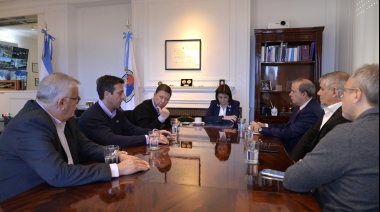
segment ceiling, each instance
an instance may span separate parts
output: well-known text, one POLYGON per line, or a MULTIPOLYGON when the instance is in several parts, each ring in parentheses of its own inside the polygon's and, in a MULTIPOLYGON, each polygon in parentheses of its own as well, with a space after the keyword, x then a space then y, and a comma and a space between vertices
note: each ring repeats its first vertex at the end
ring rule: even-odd
POLYGON ((0 18, 0 27, 5 26, 21 25, 28 24, 33 24, 37 23, 37 15, 29 15, 27 16, 10 17, 4 18, 0 18))
POLYGON ((0 18, 0 32, 9 34, 10 36, 14 35, 26 37, 34 39, 37 39, 37 30, 32 30, 32 28, 37 29, 37 19, 38 21, 37 15, 29 15, 25 16, 11 17, 4 18, 0 18))

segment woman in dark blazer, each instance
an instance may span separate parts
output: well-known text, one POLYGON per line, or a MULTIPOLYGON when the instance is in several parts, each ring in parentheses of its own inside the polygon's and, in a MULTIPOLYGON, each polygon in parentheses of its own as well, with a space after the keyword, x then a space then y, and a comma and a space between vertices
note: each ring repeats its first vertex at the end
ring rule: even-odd
POLYGON ((235 124, 240 114, 239 108, 240 106, 240 102, 235 100, 233 100, 231 90, 227 84, 223 84, 218 87, 215 92, 215 99, 217 100, 212 100, 208 109, 204 117, 205 124, 210 123, 217 123, 225 125, 235 124))

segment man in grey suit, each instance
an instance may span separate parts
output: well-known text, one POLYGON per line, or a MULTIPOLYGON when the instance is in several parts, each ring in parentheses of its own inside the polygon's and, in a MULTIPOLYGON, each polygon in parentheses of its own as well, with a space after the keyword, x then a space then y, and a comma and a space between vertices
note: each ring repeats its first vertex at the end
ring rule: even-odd
POLYGON ((348 122, 349 121, 342 116, 342 110, 341 106, 342 104, 341 99, 339 95, 339 89, 343 88, 349 77, 348 73, 341 71, 337 71, 330 73, 326 74, 320 78, 320 89, 317 94, 320 98, 321 103, 324 107, 323 113, 318 120, 315 125, 308 130, 302 137, 299 141, 290 155, 293 160, 297 161, 303 158, 307 153, 312 151, 319 141, 321 139, 330 131, 337 125, 348 122))
POLYGON ((145 171, 150 168, 147 162, 136 157, 123 154, 119 156, 121 162, 117 164, 104 164, 104 146, 93 143, 77 130, 75 118, 73 117, 76 106, 80 100, 78 88, 79 81, 65 74, 59 73, 53 73, 42 80, 38 88, 36 100, 29 100, 21 110, 6 127, 0 137, 0 202, 38 185, 45 182, 53 186, 62 187, 80 185, 98 181, 110 181, 112 177, 131 174, 140 171, 145 171), (102 163, 96 163, 89 165, 82 165, 86 161, 102 161, 102 163))

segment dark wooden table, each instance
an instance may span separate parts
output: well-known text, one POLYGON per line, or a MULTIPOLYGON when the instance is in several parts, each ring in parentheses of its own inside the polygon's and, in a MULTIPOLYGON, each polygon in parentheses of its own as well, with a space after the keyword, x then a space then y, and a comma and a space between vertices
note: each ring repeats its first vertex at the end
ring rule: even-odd
POLYGON ((276 148, 279 153, 269 153, 259 152, 259 165, 245 164, 244 147, 244 140, 239 139, 239 133, 234 129, 223 129, 196 127, 181 127, 181 134, 179 138, 179 143, 161 147, 160 151, 149 151, 148 147, 144 146, 124 149, 130 153, 151 162, 151 170, 113 179, 111 182, 97 182, 81 186, 61 188, 56 188, 47 184, 43 184, 0 203, 0 211, 23 211, 27 210, 40 211, 50 211, 54 210, 71 211, 174 211, 182 210, 191 211, 321 211, 311 194, 306 193, 302 194, 284 190, 281 181, 266 179, 258 172, 264 168, 269 168, 284 171, 292 162, 277 138, 254 135, 255 140, 261 139, 265 147, 276 148))

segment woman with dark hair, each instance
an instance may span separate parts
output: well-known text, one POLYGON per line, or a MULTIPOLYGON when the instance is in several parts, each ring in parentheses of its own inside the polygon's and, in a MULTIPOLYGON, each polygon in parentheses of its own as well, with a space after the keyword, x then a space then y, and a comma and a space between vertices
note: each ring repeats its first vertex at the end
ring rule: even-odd
POLYGON ((215 94, 215 100, 211 101, 209 108, 205 115, 204 119, 205 123, 216 123, 224 125, 228 125, 235 124, 240 114, 239 108, 240 106, 240 101, 233 100, 231 91, 230 87, 226 84, 222 84, 216 89, 215 94))

